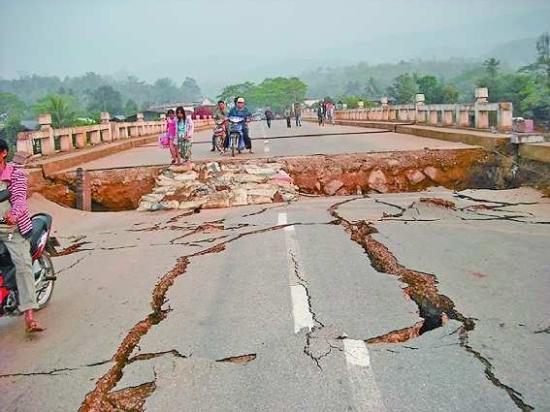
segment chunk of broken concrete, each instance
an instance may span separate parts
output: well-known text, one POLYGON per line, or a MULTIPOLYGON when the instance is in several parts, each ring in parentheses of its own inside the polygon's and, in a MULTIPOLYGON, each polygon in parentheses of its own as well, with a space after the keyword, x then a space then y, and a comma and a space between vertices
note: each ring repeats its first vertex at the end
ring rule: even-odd
POLYGON ((231 203, 231 196, 229 192, 218 192, 207 197, 205 202, 202 207, 205 209, 222 208, 229 207, 231 203))
POLYGON ((205 200, 197 200, 199 201, 194 201, 180 202, 179 205, 179 209, 184 210, 193 210, 200 209, 205 202, 205 200))
POLYGON ((368 179, 368 184, 370 188, 379 192, 384 193, 388 191, 387 182, 386 178, 384 174, 381 170, 377 169, 371 172, 368 179))
POLYGON ((247 192, 244 188, 238 188, 233 191, 233 196, 232 205, 237 206, 248 205, 247 192))
POLYGON ((220 173, 222 169, 221 168, 218 162, 211 162, 206 165, 206 170, 211 173, 220 173))
POLYGON ((192 171, 188 172, 175 174, 174 179, 176 181, 180 182, 184 182, 193 181, 197 179, 198 175, 196 172, 192 171))
POLYGON ((179 202, 176 200, 170 200, 168 201, 164 201, 160 202, 161 207, 164 209, 178 209, 179 207, 180 202, 179 202))
POLYGON ((426 177, 421 171, 417 170, 407 170, 405 174, 407 178, 411 184, 415 185, 423 181, 426 177))
POLYGON ((344 184, 342 181, 338 180, 332 180, 324 186, 324 193, 330 196, 333 196, 344 184))
POLYGON ((439 170, 432 166, 427 166, 423 171, 425 175, 429 177, 432 181, 437 182, 440 180, 440 176, 441 174, 439 170))

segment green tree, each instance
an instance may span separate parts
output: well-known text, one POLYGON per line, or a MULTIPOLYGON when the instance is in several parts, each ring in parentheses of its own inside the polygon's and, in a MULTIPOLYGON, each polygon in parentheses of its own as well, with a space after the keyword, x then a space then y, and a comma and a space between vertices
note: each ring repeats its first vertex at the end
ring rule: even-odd
POLYGON ((73 125, 75 121, 78 109, 78 107, 73 97, 65 95, 45 95, 34 104, 33 109, 36 115, 43 113, 49 113, 52 117, 52 124, 54 128, 67 127, 73 125))
POLYGON ((489 79, 495 79, 497 76, 499 71, 500 61, 493 57, 486 59, 483 64, 484 68, 489 79))
POLYGON ((519 71, 532 73, 538 77, 543 79, 547 82, 547 87, 550 87, 550 35, 548 32, 544 32, 538 39, 536 43, 537 54, 537 58, 535 62, 527 66, 524 67, 519 71))
POLYGON ((182 95, 181 91, 171 79, 167 78, 162 78, 155 81, 152 87, 152 100, 156 103, 179 103, 182 99, 182 95))
POLYGON ((247 82, 230 85, 226 86, 217 97, 218 99, 226 101, 227 103, 231 103, 235 97, 241 96, 248 100, 249 100, 252 95, 252 93, 255 88, 255 84, 247 81, 247 82))
POLYGON ((299 79, 295 77, 290 78, 278 77, 276 78, 266 79, 260 83, 257 87, 253 88, 251 95, 251 107, 260 107, 271 106, 273 110, 280 111, 286 106, 290 106, 295 102, 302 102, 305 98, 305 94, 308 86, 299 79))
POLYGON ((435 76, 427 75, 426 76, 418 77, 416 81, 419 93, 423 93, 425 96, 425 102, 428 104, 437 104, 456 103, 458 99, 458 90, 453 86, 437 80, 435 76))
POLYGON ((342 103, 346 104, 348 109, 354 109, 359 107, 359 106, 358 102, 362 100, 360 97, 356 96, 346 96, 341 99, 342 103))
POLYGON ((120 114, 122 111, 122 98, 120 92, 116 91, 113 87, 107 85, 101 86, 91 93, 88 105, 88 110, 91 111, 101 112, 103 111, 108 112, 112 115, 120 114))
POLYGON ((418 86, 419 93, 423 93, 425 96, 425 101, 427 104, 442 103, 442 88, 435 76, 427 75, 418 78, 416 82, 418 86))
POLYGON ((459 98, 459 93, 458 89, 454 86, 449 84, 446 84, 442 86, 441 91, 441 103, 457 103, 459 98))
POLYGON ((10 93, 6 93, 0 92, 0 114, 7 113, 8 115, 12 113, 16 113, 20 115, 25 112, 26 108, 25 103, 21 100, 14 94, 10 93))
POLYGON ((388 94, 396 99, 397 104, 405 104, 414 102, 414 97, 418 90, 416 82, 414 77, 407 73, 405 73, 400 75, 395 78, 393 84, 388 89, 388 94))
POLYGON ((137 104, 134 100, 130 99, 128 99, 124 107, 124 114, 127 116, 137 113, 138 109, 138 105, 137 104))
POLYGON ((375 80, 372 76, 370 76, 366 85, 364 89, 364 94, 367 98, 374 99, 378 99, 382 93, 382 91, 375 80))
POLYGON ((194 78, 186 77, 181 86, 181 91, 184 102, 196 102, 200 100, 202 96, 202 93, 200 88, 194 78))
MULTIPOLYGON (((4 124, 4 128, 2 131, 2 137, 6 139, 11 149, 15 147, 17 139, 17 134, 24 129, 21 123, 21 118, 20 114, 16 112, 11 112, 7 117, 4 124)), ((10 150, 10 154, 14 152, 14 150, 10 150)))

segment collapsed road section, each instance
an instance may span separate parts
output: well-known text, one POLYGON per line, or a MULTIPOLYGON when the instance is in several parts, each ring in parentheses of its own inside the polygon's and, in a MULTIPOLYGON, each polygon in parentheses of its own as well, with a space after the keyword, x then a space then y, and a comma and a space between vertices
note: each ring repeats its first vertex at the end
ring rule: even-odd
MULTIPOLYGON (((86 172, 93 210, 128 210, 140 208, 141 210, 214 208, 239 205, 294 201, 297 194, 329 196, 369 193, 387 193, 422 190, 431 186, 442 186, 457 190, 468 188, 504 188, 512 185, 512 167, 501 158, 482 149, 473 147, 469 148, 433 150, 302 156, 244 160, 225 159, 213 162, 198 162, 190 168, 180 167, 145 166, 128 168, 92 170, 86 172)), ((38 174, 31 175, 31 190, 42 194, 51 201, 75 208, 77 193, 77 173, 71 170, 45 178, 38 174)))

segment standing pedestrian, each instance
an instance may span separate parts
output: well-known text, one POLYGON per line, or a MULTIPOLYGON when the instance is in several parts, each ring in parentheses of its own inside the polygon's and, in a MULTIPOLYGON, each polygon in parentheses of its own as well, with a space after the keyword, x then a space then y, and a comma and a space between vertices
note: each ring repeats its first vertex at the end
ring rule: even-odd
POLYGON ((323 106, 323 102, 319 102, 319 105, 317 109, 318 124, 319 126, 323 126, 324 124, 324 115, 323 106))
POLYGON ((271 123, 274 117, 273 113, 270 107, 267 107, 267 108, 264 114, 265 114, 265 116, 268 128, 271 128, 271 123))
POLYGON ((175 113, 173 109, 168 109, 166 116, 166 131, 168 138, 169 142, 169 146, 172 159, 171 164, 177 163, 179 158, 176 137, 176 122, 175 113))
POLYGON ((301 117, 302 111, 301 104, 298 102, 297 101, 294 105, 295 124, 296 124, 297 127, 301 127, 302 126, 301 121, 301 117))
POLYGON ((291 128, 291 112, 289 108, 287 106, 284 111, 284 115, 286 120, 287 128, 291 128))
POLYGON ((177 124, 177 143, 179 151, 178 156, 178 160, 177 164, 181 164, 182 159, 186 162, 190 161, 191 157, 192 141, 194 130, 194 125, 191 117, 187 117, 184 108, 180 106, 176 108, 177 124))

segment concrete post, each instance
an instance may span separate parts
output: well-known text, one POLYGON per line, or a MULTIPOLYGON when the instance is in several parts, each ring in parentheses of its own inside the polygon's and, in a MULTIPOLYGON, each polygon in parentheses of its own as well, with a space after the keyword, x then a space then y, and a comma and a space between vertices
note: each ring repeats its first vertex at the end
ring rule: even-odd
POLYGON ((457 119, 458 127, 464 127, 466 128, 470 126, 469 117, 469 109, 459 108, 457 111, 457 119))
POLYGON ((453 112, 448 110, 443 110, 443 114, 442 119, 444 127, 445 126, 452 126, 453 124, 453 112))
POLYGON ((106 142, 110 142, 114 139, 113 138, 111 131, 110 122, 110 114, 107 112, 101 112, 100 116, 101 124, 105 126, 109 126, 108 128, 100 129, 100 136, 102 141, 106 142))
POLYGON ((72 136, 72 131, 69 131, 68 134, 62 135, 60 137, 60 149, 63 153, 64 152, 72 151, 73 147, 72 136))
POLYGON ((424 120, 425 116, 424 113, 425 95, 420 93, 415 95, 415 121, 420 123, 425 121, 424 120))
POLYGON ((38 117, 38 122, 40 125, 40 130, 44 131, 48 131, 48 137, 41 140, 41 150, 43 155, 47 155, 55 153, 54 129, 53 129, 51 124, 52 122, 51 118, 51 114, 40 114, 38 117))
POLYGON ((437 110, 432 110, 434 109, 430 110, 429 111, 429 124, 432 125, 437 125, 438 123, 438 114, 437 110))
POLYGON ((76 134, 76 148, 81 149, 86 147, 87 143, 87 139, 86 132, 81 132, 76 134))
POLYGON ((488 101, 488 88, 475 88, 475 99, 476 97, 475 106, 475 127, 481 129, 485 129, 489 128, 489 117, 488 112, 485 108, 485 106, 488 101))
POLYGON ((101 130, 100 129, 101 139, 104 142, 110 142, 114 139, 112 139, 111 128, 109 127, 101 130))
POLYGON ((80 210, 91 211, 91 191, 89 178, 88 173, 81 168, 78 168, 76 172, 76 208, 80 210))
POLYGON ((99 129, 97 129, 90 132, 90 137, 91 145, 96 145, 101 143, 101 134, 99 129))
POLYGON ((488 129, 489 127, 489 112, 486 110, 484 110, 481 108, 477 109, 476 110, 476 128, 481 129, 488 129))
POLYGON ((33 152, 32 136, 33 135, 28 132, 19 132, 17 136, 16 147, 18 152, 24 152, 30 154, 28 155, 32 155, 34 151, 33 152))
POLYGON ((497 114, 497 130, 508 131, 512 130, 513 106, 511 102, 499 103, 499 108, 497 114))

